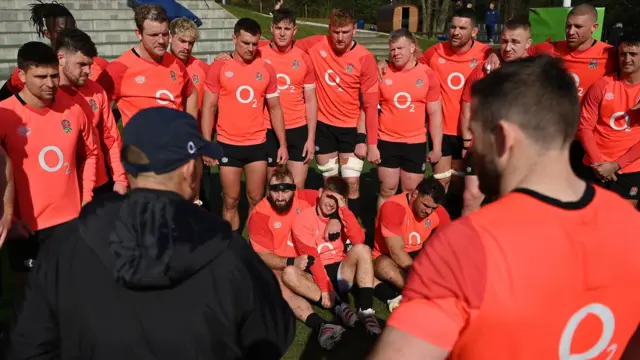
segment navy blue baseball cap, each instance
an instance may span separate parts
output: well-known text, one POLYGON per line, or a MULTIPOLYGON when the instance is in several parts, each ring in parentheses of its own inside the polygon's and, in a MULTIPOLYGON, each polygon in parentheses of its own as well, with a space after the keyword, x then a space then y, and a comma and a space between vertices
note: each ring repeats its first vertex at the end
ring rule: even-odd
POLYGON ((200 131, 197 120, 191 115, 183 111, 165 107, 153 107, 139 111, 132 117, 124 128, 122 134, 122 140, 123 144, 121 157, 125 170, 134 177, 139 173, 148 172, 159 174, 171 172, 191 160, 204 156, 219 160, 223 155, 222 148, 218 144, 205 140, 200 131), (128 146, 133 146, 142 151, 149 160, 149 164, 132 164, 126 161, 125 152, 128 146))

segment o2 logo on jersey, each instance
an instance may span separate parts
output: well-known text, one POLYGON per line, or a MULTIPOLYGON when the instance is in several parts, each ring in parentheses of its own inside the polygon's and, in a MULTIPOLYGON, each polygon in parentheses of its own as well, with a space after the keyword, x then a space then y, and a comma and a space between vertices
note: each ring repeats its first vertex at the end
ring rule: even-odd
POLYGON ((328 242, 324 242, 324 243, 318 245, 317 248, 318 253, 320 254, 322 253, 322 249, 326 247, 330 249, 326 252, 332 251, 336 250, 335 249, 332 243, 328 242))
POLYGON ((289 89, 288 90, 292 93, 296 92, 295 91, 295 87, 291 84, 291 80, 289 76, 285 74, 277 74, 276 76, 277 80, 283 79, 285 84, 281 85, 280 86, 280 81, 278 81, 278 89, 282 91, 289 89))
POLYGON ((409 245, 420 245, 421 243, 421 237, 419 233, 415 232, 411 232, 409 235, 409 245))
POLYGON ((257 108, 257 100, 255 99, 255 95, 254 91, 251 87, 246 85, 239 86, 235 93, 237 101, 243 104, 247 104, 252 103, 251 107, 257 108))
POLYGON ((573 79, 577 89, 578 93, 578 94, 580 97, 584 95, 584 88, 580 87, 580 83, 581 81, 578 75, 572 72, 569 72, 569 74, 573 79))
POLYGON ((158 103, 162 105, 166 105, 171 103, 175 103, 175 98, 173 94, 167 90, 158 90, 155 95, 156 100, 158 103))
POLYGON ((632 131, 631 130, 630 124, 631 126, 630 116, 625 112, 615 112, 611 117, 609 123, 610 127, 615 130, 619 131, 623 131, 623 130, 628 132, 632 131), (620 120, 624 120, 622 123, 622 127, 617 125, 622 122, 620 120))
POLYGON ((409 93, 405 92, 399 92, 394 96, 393 101, 394 104, 397 108, 402 109, 409 108, 409 112, 415 112, 415 105, 411 103, 411 97, 409 93), (402 104, 400 103, 401 99, 403 99, 402 104))
POLYGON ((447 80, 447 84, 450 89, 455 90, 459 90, 463 88, 466 80, 465 77, 462 73, 457 72, 453 72, 448 76, 447 80))
POLYGON ((606 358, 608 360, 612 358, 617 350, 618 344, 610 344, 615 330, 615 318, 613 312, 605 305, 598 303, 592 303, 575 312, 565 326, 560 339, 558 354, 560 360, 586 360, 598 358, 605 350, 608 354, 606 358), (602 332, 597 342, 586 351, 578 354, 571 353, 571 347, 575 333, 580 324, 589 314, 594 315, 602 322, 602 332))
POLYGON ((70 164, 64 161, 64 155, 62 151, 59 147, 52 145, 46 146, 39 152, 38 158, 39 164, 44 171, 51 172, 56 172, 64 166, 65 168, 65 174, 70 174, 70 164), (50 151, 54 153, 57 159, 54 166, 48 166, 46 159, 47 155, 50 151))
POLYGON ((338 90, 338 91, 343 92, 342 88, 337 85, 339 85, 340 81, 340 78, 333 70, 329 69, 325 72, 324 79, 325 81, 328 85, 333 86, 338 86, 338 90))

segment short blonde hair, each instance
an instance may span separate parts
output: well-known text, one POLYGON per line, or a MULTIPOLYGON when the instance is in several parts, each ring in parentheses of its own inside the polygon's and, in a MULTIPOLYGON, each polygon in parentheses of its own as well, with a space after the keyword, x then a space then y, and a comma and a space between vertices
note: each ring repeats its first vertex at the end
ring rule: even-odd
POLYGON ((330 14, 330 25, 333 27, 341 27, 350 25, 354 25, 356 22, 354 12, 348 9, 334 8, 330 14))
POLYGON ((186 17, 181 17, 175 19, 171 22, 169 27, 170 33, 173 37, 177 34, 183 34, 187 36, 193 37, 196 41, 199 40, 199 31, 196 24, 193 21, 186 17))

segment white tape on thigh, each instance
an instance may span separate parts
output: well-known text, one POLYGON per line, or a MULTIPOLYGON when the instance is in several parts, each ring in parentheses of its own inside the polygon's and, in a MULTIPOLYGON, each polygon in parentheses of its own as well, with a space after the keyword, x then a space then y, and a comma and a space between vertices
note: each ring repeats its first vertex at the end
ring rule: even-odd
POLYGON ((323 177, 328 177, 338 175, 339 169, 338 159, 337 157, 329 160, 326 164, 322 165, 318 164, 317 165, 318 170, 322 172, 323 177))
POLYGON ((464 177, 466 176, 465 172, 462 171, 450 170, 451 175, 459 176, 460 177, 464 177))
POLYGON ((449 170, 442 173, 433 174, 433 177, 438 180, 445 179, 451 176, 453 171, 452 169, 449 170))
POLYGON ((359 177, 363 169, 364 162, 356 157, 348 157, 347 163, 341 166, 340 170, 342 177, 348 178, 349 177, 359 177))

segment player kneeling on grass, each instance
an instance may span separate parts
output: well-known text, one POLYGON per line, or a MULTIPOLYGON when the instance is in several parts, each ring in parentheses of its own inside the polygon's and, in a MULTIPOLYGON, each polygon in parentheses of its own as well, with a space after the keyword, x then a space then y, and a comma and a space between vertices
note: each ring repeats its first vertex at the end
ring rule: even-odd
MULTIPOLYGON (((274 273, 279 282, 283 297, 287 302, 298 319, 302 321, 314 330, 318 331, 318 342, 323 349, 330 350, 340 340, 345 329, 338 325, 330 324, 313 311, 311 304, 305 299, 293 292, 282 282, 283 272, 289 264, 300 271, 286 271, 295 282, 300 281, 296 277, 308 275, 304 272, 314 261, 307 255, 297 256, 291 238, 291 226, 302 210, 315 207, 318 197, 318 190, 310 190, 296 189, 293 173, 285 166, 274 169, 268 181, 267 196, 258 203, 250 215, 248 223, 248 233, 253 248, 265 263, 274 273)), ((329 222, 337 223, 338 232, 341 226, 338 220, 333 219, 329 222)))
POLYGON ((332 308, 347 327, 354 327, 357 319, 355 315, 343 300, 347 300, 347 293, 356 281, 358 288, 358 316, 369 333, 377 335, 382 331, 373 310, 374 277, 371 251, 364 243, 364 231, 355 216, 347 207, 346 199, 349 189, 347 183, 340 177, 334 176, 327 179, 324 186, 319 192, 319 198, 316 206, 302 211, 293 224, 292 233, 297 253, 312 256, 316 261, 309 267, 313 278, 307 276, 297 267, 288 265, 283 274, 283 282, 296 293, 320 304, 326 308, 332 308), (325 229, 329 220, 337 217, 343 225, 342 231, 326 234, 325 229), (349 239, 354 246, 345 253, 345 243, 349 239), (337 296, 334 290, 335 288, 341 295, 337 296))
POLYGON ((377 220, 373 254, 375 274, 377 278, 390 284, 400 290, 404 287, 407 274, 413 265, 413 261, 419 253, 426 242, 436 229, 451 222, 449 215, 442 205, 445 198, 445 190, 443 185, 433 177, 428 177, 421 181, 414 191, 401 193, 390 198, 382 204, 377 220))

